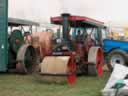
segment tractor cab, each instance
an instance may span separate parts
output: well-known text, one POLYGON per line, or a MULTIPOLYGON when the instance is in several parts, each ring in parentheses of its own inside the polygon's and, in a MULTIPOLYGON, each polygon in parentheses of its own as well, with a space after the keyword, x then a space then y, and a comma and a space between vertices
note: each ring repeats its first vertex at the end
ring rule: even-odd
POLYGON ((9 18, 8 21, 8 64, 7 68, 9 72, 16 72, 23 73, 27 73, 31 71, 32 71, 32 67, 35 62, 35 59, 33 59, 36 55, 35 50, 31 44, 31 40, 32 26, 39 26, 39 24, 38 23, 25 20, 13 18, 9 18), (24 29, 28 29, 27 31, 24 29))

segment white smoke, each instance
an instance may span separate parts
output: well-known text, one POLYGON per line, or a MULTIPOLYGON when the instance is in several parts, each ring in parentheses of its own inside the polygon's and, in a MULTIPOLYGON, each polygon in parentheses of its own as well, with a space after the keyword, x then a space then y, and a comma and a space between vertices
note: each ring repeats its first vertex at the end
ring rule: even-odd
POLYGON ((127 10, 128 8, 127 3, 128 5, 128 0, 9 0, 9 16, 12 17, 23 18, 32 20, 40 22, 47 22, 51 21, 48 19, 52 16, 56 16, 62 13, 62 12, 66 12, 70 13, 74 15, 80 15, 87 16, 101 21, 110 22, 128 22, 128 14, 127 10))
POLYGON ((59 2, 59 0, 9 0, 9 17, 12 17, 26 19, 36 21, 41 23, 44 22, 42 23, 47 22, 51 21, 50 20, 49 18, 52 16, 58 15, 60 14, 61 6, 59 2))
MULTIPOLYGON (((108 10, 107 6, 105 9, 105 5, 106 6, 108 2, 105 2, 108 0, 62 0, 62 5, 63 5, 62 9, 63 7, 63 12, 68 12, 72 14, 79 15, 87 16, 90 17, 101 20, 104 20, 104 16, 105 16, 107 12, 105 13, 107 7, 108 10)), ((105 19, 108 18, 107 16, 105 19)))

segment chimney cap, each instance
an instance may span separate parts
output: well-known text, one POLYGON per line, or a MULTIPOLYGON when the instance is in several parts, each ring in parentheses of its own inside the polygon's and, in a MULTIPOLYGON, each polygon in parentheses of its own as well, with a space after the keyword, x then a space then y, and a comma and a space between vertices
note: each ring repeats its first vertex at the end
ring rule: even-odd
POLYGON ((61 16, 65 17, 66 16, 70 16, 70 14, 68 13, 62 13, 61 16))

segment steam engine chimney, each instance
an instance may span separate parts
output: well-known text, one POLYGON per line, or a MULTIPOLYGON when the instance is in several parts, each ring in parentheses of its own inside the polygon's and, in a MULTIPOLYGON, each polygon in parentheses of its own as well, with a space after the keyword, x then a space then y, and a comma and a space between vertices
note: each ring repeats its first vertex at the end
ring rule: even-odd
POLYGON ((62 33, 63 31, 62 35, 63 33, 63 39, 67 41, 68 41, 69 37, 69 30, 70 32, 69 27, 70 27, 69 22, 69 18, 70 14, 66 13, 62 13, 64 14, 61 14, 62 18, 62 28, 63 26, 62 33))

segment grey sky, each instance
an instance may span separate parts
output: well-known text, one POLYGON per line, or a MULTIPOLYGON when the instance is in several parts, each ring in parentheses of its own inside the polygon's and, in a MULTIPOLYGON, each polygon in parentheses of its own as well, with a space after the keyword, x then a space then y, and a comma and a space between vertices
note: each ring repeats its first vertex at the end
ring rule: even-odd
POLYGON ((9 0, 9 17, 13 17, 22 18, 33 20, 40 22, 49 22, 49 20, 50 16, 54 16, 58 15, 63 12, 68 12, 75 15, 82 15, 94 18, 95 19, 107 22, 128 22, 128 12, 126 11, 128 8, 127 3, 128 5, 128 0, 9 0))

